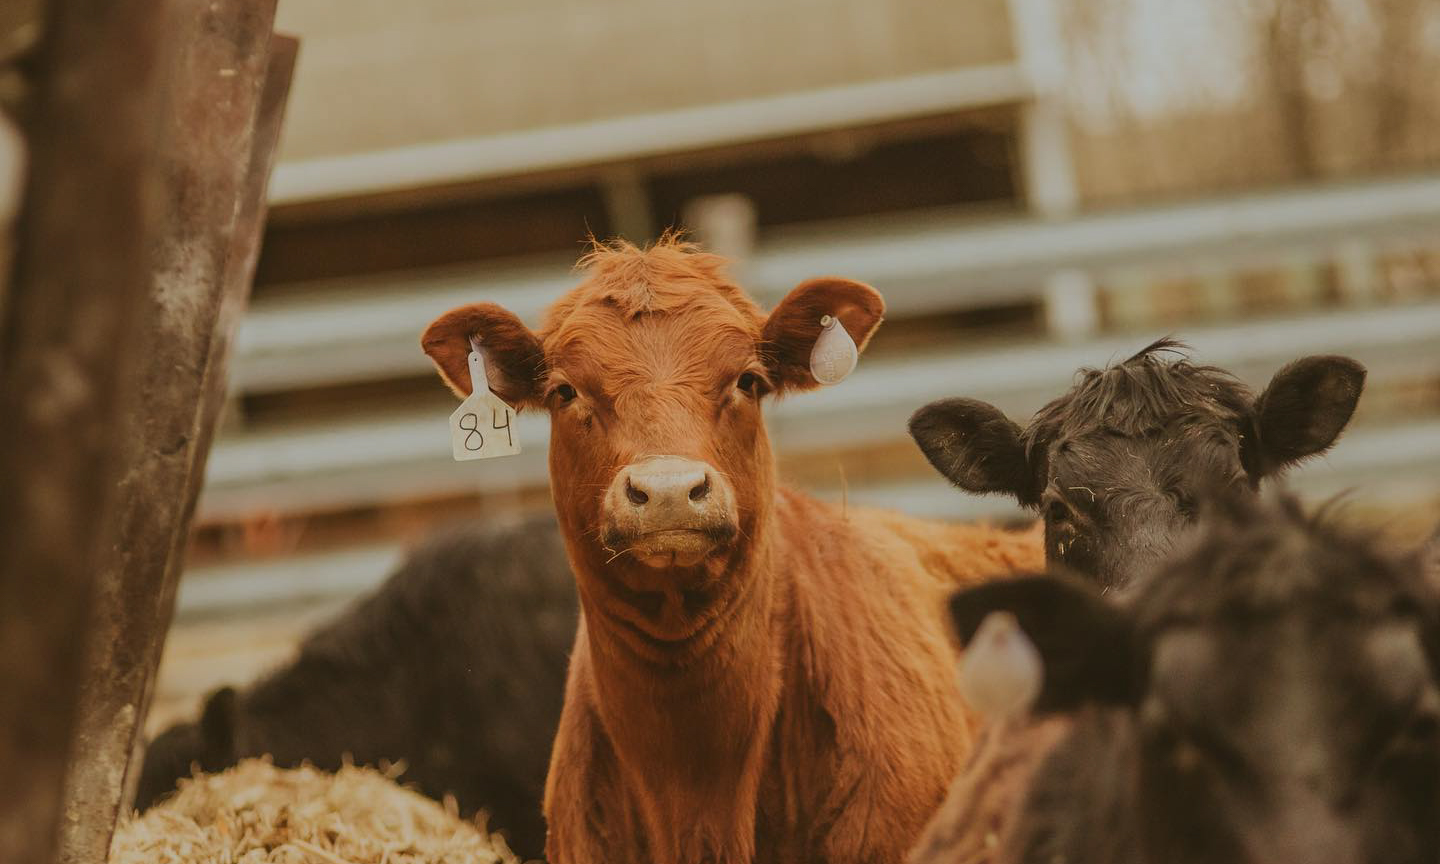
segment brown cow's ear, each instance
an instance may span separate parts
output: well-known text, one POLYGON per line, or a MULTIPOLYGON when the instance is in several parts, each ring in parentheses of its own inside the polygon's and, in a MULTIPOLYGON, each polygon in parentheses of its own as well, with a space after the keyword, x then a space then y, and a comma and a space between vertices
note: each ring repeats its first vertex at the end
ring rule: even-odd
POLYGON ((819 277, 802 283, 791 291, 769 315, 763 329, 761 351, 777 390, 804 390, 819 386, 810 369, 810 355, 822 330, 821 319, 826 315, 836 316, 862 352, 883 318, 885 306, 879 291, 862 283, 838 277, 819 277))
POLYGON ((422 348, 435 364, 445 382, 462 400, 472 391, 468 362, 471 336, 479 337, 486 357, 486 374, 491 389, 502 399, 516 408, 539 404, 541 383, 545 373, 545 360, 540 341, 514 314, 494 303, 478 303, 454 309, 434 321, 421 337, 422 348))

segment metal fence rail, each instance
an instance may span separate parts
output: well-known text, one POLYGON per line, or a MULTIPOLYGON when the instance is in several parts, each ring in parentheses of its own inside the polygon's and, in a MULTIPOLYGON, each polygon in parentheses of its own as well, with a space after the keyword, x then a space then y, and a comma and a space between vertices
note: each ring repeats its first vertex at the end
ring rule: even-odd
MULTIPOLYGON (((181 585, 176 617, 182 622, 234 613, 246 607, 270 607, 331 600, 352 596, 377 586, 404 553, 401 543, 386 543, 265 561, 218 565, 193 569, 181 585)), ((1293 471, 1286 485, 1310 497, 1328 496, 1353 490, 1351 497, 1360 502, 1384 495, 1416 493, 1430 497, 1440 494, 1440 422, 1440 418, 1388 428, 1363 428, 1350 431, 1332 452, 1293 471)), ((963 520, 1023 518, 1027 514, 1004 496, 982 497, 961 493, 937 477, 851 488, 842 495, 852 504, 892 508, 923 517, 963 520)), ((816 494, 831 501, 842 500, 839 488, 821 488, 816 494)))
MULTIPOLYGON (((210 460, 201 517, 212 520, 236 517, 278 504, 295 511, 363 505, 396 498, 538 487, 547 483, 545 457, 549 430, 545 416, 528 412, 519 419, 524 453, 516 457, 463 466, 450 460, 444 409, 433 413, 384 416, 369 414, 338 422, 237 435, 219 443, 210 460)), ((1022 418, 1068 386, 1076 369, 1122 359, 1162 333, 1108 336, 1081 344, 1030 343, 863 364, 845 384, 783 401, 769 410, 769 427, 779 449, 790 454, 881 444, 903 439, 908 414, 928 401, 957 394, 990 400, 1022 418)), ((1440 375, 1440 300, 1401 306, 1335 310, 1286 318, 1193 328, 1181 333, 1203 361, 1229 368, 1258 387, 1280 364, 1308 353, 1346 353, 1369 365, 1374 383, 1393 376, 1440 375)), ((1427 445, 1440 454, 1440 434, 1427 445)))
MULTIPOLYGON (((1162 265, 1166 271, 1233 269, 1253 263, 1327 258, 1343 244, 1427 242, 1440 235, 1440 174, 1426 174, 1379 182, 1327 186, 1090 214, 1054 221, 1030 217, 980 221, 972 214, 856 222, 777 235, 762 243, 744 271, 746 283, 763 303, 773 304, 796 283, 817 274, 838 273, 870 282, 885 292, 891 318, 981 307, 1037 297, 1050 274, 1076 269, 1098 276, 1162 265)), ((258 392, 423 374, 428 363, 417 347, 418 335, 436 315, 457 305, 484 300, 501 303, 534 324, 544 307, 577 281, 565 262, 544 263, 478 273, 382 280, 336 290, 317 284, 308 295, 296 292, 256 303, 239 336, 233 386, 239 392, 258 392)))
POLYGON ((999 63, 625 117, 380 151, 303 160, 278 166, 269 193, 273 204, 355 196, 634 159, 663 154, 948 113, 1025 101, 1033 96, 1033 89, 1017 63, 999 63))

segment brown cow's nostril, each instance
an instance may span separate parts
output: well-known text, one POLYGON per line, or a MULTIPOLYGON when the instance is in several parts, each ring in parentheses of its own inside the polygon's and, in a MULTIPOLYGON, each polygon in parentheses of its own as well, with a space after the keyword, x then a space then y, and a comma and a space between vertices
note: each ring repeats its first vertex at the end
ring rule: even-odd
POLYGON ((627 477, 626 484, 626 496, 631 503, 638 506, 646 504, 650 497, 644 492, 634 487, 627 477))
POLYGON ((706 474, 703 482, 693 487, 689 492, 689 500, 699 502, 708 496, 711 490, 711 480, 710 475, 706 474))

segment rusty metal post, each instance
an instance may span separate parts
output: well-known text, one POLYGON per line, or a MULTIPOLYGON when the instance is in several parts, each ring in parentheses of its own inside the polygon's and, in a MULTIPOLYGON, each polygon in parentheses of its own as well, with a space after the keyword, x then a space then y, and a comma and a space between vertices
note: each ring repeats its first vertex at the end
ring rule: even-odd
POLYGON ((225 383, 228 355, 234 329, 246 304, 265 211, 264 197, 294 56, 292 40, 271 42, 275 0, 222 0, 187 5, 175 28, 184 45, 171 79, 176 82, 165 121, 165 227, 155 255, 155 279, 140 327, 150 348, 139 368, 131 421, 120 446, 125 466, 111 523, 112 541, 99 566, 75 748, 66 782, 66 807, 59 860, 65 864, 91 864, 105 859, 126 790, 126 777, 171 615, 189 528, 225 383))
POLYGON ((165 72, 174 43, 165 38, 169 4, 152 0, 50 0, 36 65, 33 111, 25 129, 30 159, 12 280, 0 340, 0 590, 0 759, 6 775, 0 786, 0 860, 8 864, 48 864, 56 847, 64 772, 72 738, 95 569, 105 543, 104 518, 115 497, 122 418, 132 409, 126 386, 142 347, 136 331, 151 281, 151 252, 159 229, 159 131, 165 72))
MULTIPOLYGON (((183 568, 185 545, 203 484, 206 461, 228 400, 228 369, 233 340, 249 300, 268 211, 267 193, 299 45, 295 38, 277 34, 272 37, 255 130, 250 164, 223 278, 222 292, 213 330, 207 371, 197 410, 195 455, 186 496, 184 520, 164 578, 164 594, 155 600, 159 615, 148 665, 149 672, 132 743, 139 745, 152 697, 165 638, 173 618, 176 591, 183 568)), ((132 759, 128 767, 122 802, 131 802, 138 779, 138 762, 132 759)))

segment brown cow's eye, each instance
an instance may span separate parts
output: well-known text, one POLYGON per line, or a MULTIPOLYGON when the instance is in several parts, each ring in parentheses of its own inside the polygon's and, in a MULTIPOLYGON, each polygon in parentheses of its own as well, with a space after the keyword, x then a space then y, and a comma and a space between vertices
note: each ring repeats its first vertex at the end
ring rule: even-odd
POLYGON ((752 372, 746 372, 741 374, 737 380, 736 385, 737 389, 755 396, 760 390, 762 382, 759 376, 752 372))
POLYGON ((552 391, 552 395, 562 404, 567 404, 576 398, 577 392, 571 385, 563 383, 556 386, 552 391))

